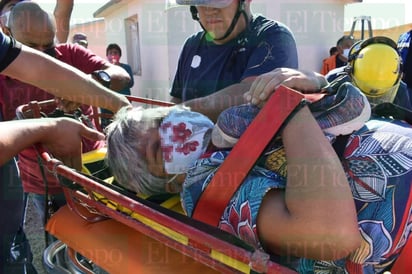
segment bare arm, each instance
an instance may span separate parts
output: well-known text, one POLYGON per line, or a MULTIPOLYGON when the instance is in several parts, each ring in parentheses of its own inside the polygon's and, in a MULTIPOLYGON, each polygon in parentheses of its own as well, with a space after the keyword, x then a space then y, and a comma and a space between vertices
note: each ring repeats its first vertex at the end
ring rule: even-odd
POLYGON ((219 91, 208 96, 194 99, 187 101, 182 104, 189 107, 194 111, 199 112, 205 115, 215 122, 216 122, 218 115, 224 110, 232 106, 237 105, 243 104, 247 102, 244 97, 244 93, 248 91, 251 85, 252 80, 251 79, 245 80, 240 83, 229 86, 219 91))
POLYGON ((46 118, 42 119, 32 119, 16 121, 0 122, 0 130, 5 133, 0 135, 0 166, 22 150, 36 143, 43 143, 57 159, 61 159, 67 165, 80 169, 81 165, 81 138, 85 137, 92 140, 104 140, 104 135, 96 131, 86 127, 82 124, 72 119, 64 118, 55 119, 46 118))
POLYGON ((360 234, 358 229, 355 206, 348 182, 339 159, 307 107, 305 107, 294 116, 283 130, 282 137, 286 153, 288 168, 286 191, 274 190, 267 192, 259 211, 257 225, 259 232, 259 236, 263 241, 266 249, 274 253, 279 254, 318 259, 328 260, 342 258, 346 256, 360 245, 360 234))
POLYGON ((70 29, 70 19, 72 11, 73 10, 74 0, 56 0, 56 5, 54 11, 54 15, 56 23, 56 37, 59 43, 63 43, 67 42, 68 37, 70 29))
MULTIPOLYGON (((229 107, 250 102, 256 105, 262 105, 270 96, 277 87, 281 84, 300 91, 304 93, 309 93, 318 92, 322 87, 326 86, 327 82, 324 76, 316 72, 302 71, 286 68, 279 68, 256 77, 252 77, 245 79, 240 83, 232 85, 208 96, 194 99, 184 102, 184 104, 193 110, 201 113, 207 116, 214 121, 223 110, 229 107)), ((173 97, 172 102, 177 103, 182 103, 179 99, 173 97)))
POLYGON ((75 68, 37 51, 23 45, 22 50, 18 56, 7 68, 2 71, 2 74, 6 75, 38 87, 54 95, 71 101, 108 109, 115 112, 123 106, 130 105, 126 97, 115 92, 105 88, 96 81, 93 80, 87 75, 75 68), (34 70, 32 66, 27 66, 28 63, 35 64, 34 70))

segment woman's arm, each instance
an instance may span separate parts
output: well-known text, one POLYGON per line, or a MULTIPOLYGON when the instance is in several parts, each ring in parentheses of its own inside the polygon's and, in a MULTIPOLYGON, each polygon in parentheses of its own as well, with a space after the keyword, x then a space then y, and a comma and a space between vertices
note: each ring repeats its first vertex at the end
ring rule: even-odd
POLYGON ((334 150, 319 127, 308 108, 304 107, 291 119, 282 132, 282 138, 286 152, 288 173, 285 191, 275 190, 269 191, 265 196, 259 211, 257 225, 260 238, 268 251, 278 254, 325 260, 338 259, 346 256, 360 245, 360 234, 358 230, 357 217, 354 202, 349 185, 341 164, 334 150))

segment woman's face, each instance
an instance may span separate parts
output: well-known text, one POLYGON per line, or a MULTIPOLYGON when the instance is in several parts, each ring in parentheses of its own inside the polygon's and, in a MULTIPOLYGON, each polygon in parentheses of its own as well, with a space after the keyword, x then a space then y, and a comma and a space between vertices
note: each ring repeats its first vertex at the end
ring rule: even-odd
POLYGON ((146 159, 147 167, 149 172, 154 176, 162 178, 168 176, 164 169, 163 159, 161 147, 161 142, 159 134, 159 130, 156 128, 151 128, 140 136, 137 137, 143 141, 137 151, 143 156, 142 159, 146 159))
POLYGON ((137 137, 144 140, 139 148, 138 154, 139 153, 145 157, 141 158, 146 160, 148 172, 154 176, 161 178, 167 178, 168 180, 175 181, 175 183, 165 183, 165 191, 169 193, 178 193, 181 189, 181 183, 184 178, 184 174, 179 175, 179 178, 176 178, 176 176, 168 174, 165 170, 164 166, 163 153, 161 147, 161 141, 158 128, 151 128, 145 133, 137 137))
MULTIPOLYGON (((218 39, 224 36, 226 32, 229 28, 235 15, 238 8, 239 2, 238 0, 233 0, 230 5, 224 8, 216 8, 201 6, 197 6, 200 22, 205 29, 214 39, 218 39)), ((246 28, 246 23, 243 16, 241 16, 238 21, 234 29, 228 37, 223 40, 213 41, 217 44, 224 44, 233 39, 246 28)))
POLYGON ((211 131, 214 125, 212 121, 202 114, 185 109, 174 109, 158 115, 159 117, 148 114, 150 120, 146 121, 142 118, 142 124, 136 132, 137 147, 138 159, 143 159, 147 170, 151 175, 169 182, 173 181, 176 182, 175 174, 185 174, 190 168, 205 152, 209 144, 211 131), (143 129, 148 126, 150 129, 143 129))

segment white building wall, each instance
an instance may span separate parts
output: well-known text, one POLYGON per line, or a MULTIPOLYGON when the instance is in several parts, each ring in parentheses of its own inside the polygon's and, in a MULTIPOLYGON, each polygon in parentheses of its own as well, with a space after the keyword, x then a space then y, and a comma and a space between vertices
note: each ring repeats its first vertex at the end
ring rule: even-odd
MULTIPOLYGON (((169 100, 168 93, 174 74, 179 53, 185 39, 190 35, 200 29, 198 23, 192 20, 188 6, 182 6, 166 9, 165 0, 116 0, 98 10, 95 15, 105 17, 105 33, 107 43, 114 42, 118 43, 124 51, 122 61, 127 60, 126 41, 124 25, 124 20, 132 16, 137 16, 139 22, 141 59, 142 74, 135 76, 135 85, 132 90, 133 95, 164 100, 169 100)), ((303 0, 290 1, 286 0, 253 0, 252 5, 252 10, 284 23, 290 27, 296 38, 298 49, 300 69, 320 71, 322 59, 328 56, 330 47, 335 44, 339 37, 343 35, 344 21, 344 4, 355 1, 318 0, 308 2, 303 0)))
POLYGON ((121 62, 127 63, 129 51, 127 47, 126 30, 126 20, 137 20, 138 24, 140 43, 140 61, 142 70, 140 74, 134 74, 135 85, 132 89, 132 95, 158 99, 167 100, 169 85, 168 77, 169 73, 167 48, 166 41, 166 33, 164 21, 165 14, 163 9, 164 5, 154 4, 155 1, 146 0, 148 1, 121 1, 111 6, 99 15, 105 17, 105 36, 106 44, 111 43, 117 43, 122 49, 122 55, 121 62))

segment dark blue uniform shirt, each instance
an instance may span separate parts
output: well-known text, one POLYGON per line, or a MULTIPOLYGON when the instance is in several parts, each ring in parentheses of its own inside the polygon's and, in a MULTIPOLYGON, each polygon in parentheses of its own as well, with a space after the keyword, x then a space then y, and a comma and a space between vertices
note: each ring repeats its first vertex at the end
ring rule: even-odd
POLYGON ((179 98, 183 101, 206 96, 226 87, 240 82, 247 77, 259 75, 280 67, 298 68, 298 61, 296 43, 294 37, 289 28, 279 22, 273 21, 262 16, 258 16, 253 18, 249 25, 249 28, 242 33, 235 39, 223 45, 217 45, 210 41, 206 40, 205 32, 200 32, 188 38, 185 43, 180 56, 176 73, 171 92, 171 96, 179 98))

